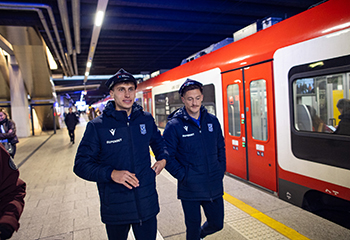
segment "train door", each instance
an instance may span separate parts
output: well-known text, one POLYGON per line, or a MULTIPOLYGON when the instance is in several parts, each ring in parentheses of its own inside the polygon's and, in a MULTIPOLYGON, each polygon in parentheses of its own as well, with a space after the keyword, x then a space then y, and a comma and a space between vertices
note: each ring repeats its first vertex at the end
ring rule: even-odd
POLYGON ((275 125, 274 120, 273 97, 272 70, 272 62, 265 63, 223 74, 223 85, 227 92, 224 94, 226 111, 225 112, 225 132, 227 153, 228 171, 242 178, 273 191, 277 191, 277 183, 275 141, 275 135, 274 131, 275 125), (239 122, 240 132, 236 131, 239 122), (235 108, 239 105, 239 113, 235 108))
POLYGON ((247 180, 247 165, 245 145, 245 122, 243 88, 242 70, 236 70, 223 74, 223 92, 224 120, 224 125, 225 139, 227 162, 227 172, 231 173, 243 179, 247 180))

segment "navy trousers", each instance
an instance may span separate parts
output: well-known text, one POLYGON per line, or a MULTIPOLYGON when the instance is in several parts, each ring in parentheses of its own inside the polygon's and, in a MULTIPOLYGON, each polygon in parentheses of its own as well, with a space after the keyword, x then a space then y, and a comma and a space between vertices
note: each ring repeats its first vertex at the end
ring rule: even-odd
POLYGON ((75 132, 74 128, 73 130, 69 130, 68 128, 68 132, 72 143, 73 142, 74 144, 75 138, 74 130, 75 132))
POLYGON ((181 200, 184 213, 185 217, 186 233, 186 240, 197 240, 211 234, 215 233, 223 228, 224 218, 224 209, 223 198, 221 197, 211 201, 193 201, 181 200), (200 208, 202 205, 207 221, 201 227, 201 212, 200 208))
POLYGON ((128 234, 131 226, 132 226, 133 232, 136 240, 156 240, 157 232, 157 220, 155 215, 154 217, 148 220, 141 223, 134 224, 130 224, 116 225, 106 224, 106 228, 108 237, 109 240, 127 240, 128 234))

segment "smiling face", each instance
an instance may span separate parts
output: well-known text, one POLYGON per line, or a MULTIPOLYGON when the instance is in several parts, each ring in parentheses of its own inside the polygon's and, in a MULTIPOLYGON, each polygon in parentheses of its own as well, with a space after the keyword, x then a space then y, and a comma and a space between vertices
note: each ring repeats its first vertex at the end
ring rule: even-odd
POLYGON ((130 82, 122 82, 124 83, 119 83, 113 86, 113 87, 110 91, 110 96, 114 98, 115 103, 116 107, 116 110, 121 111, 126 111, 128 116, 129 115, 130 115, 132 107, 133 104, 135 99, 136 93, 136 91, 134 83, 130 82))
POLYGON ((181 98, 183 103, 184 103, 187 113, 192 117, 196 119, 198 119, 200 114, 200 110, 203 99, 203 95, 199 89, 194 89, 186 92, 181 98))

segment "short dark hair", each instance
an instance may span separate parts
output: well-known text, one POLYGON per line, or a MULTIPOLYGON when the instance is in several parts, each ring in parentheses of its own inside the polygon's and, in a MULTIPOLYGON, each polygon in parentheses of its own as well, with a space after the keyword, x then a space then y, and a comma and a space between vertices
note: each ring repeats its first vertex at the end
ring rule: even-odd
POLYGON ((195 80, 189 79, 187 79, 182 85, 179 90, 180 97, 181 96, 183 96, 187 91, 191 90, 198 89, 203 93, 203 84, 195 80))
POLYGON ((186 92, 191 90, 198 89, 202 92, 200 93, 203 93, 203 88, 197 85, 192 85, 185 87, 182 91, 181 97, 182 96, 186 93, 186 92))
POLYGON ((336 105, 338 109, 342 109, 343 110, 343 114, 350 114, 350 100, 348 99, 342 98, 344 99, 341 99, 338 101, 336 105))

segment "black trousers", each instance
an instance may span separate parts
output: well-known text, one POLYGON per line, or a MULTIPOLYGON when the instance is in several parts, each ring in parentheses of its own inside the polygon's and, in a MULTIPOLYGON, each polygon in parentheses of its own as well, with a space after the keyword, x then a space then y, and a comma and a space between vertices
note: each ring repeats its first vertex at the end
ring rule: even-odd
POLYGON ((73 142, 74 143, 75 138, 75 134, 74 133, 75 129, 71 130, 68 129, 68 132, 72 143, 73 142))
POLYGON ((223 198, 221 197, 211 201, 191 201, 181 200, 184 213, 185 217, 186 233, 186 240, 197 240, 211 234, 215 233, 223 228, 224 220, 224 209, 223 198), (203 209, 207 220, 201 227, 201 205, 203 209))
POLYGON ((157 220, 155 215, 154 217, 148 220, 141 223, 129 224, 116 225, 106 224, 106 228, 108 237, 109 240, 127 240, 129 231, 131 226, 132 226, 133 232, 136 240, 156 240, 157 232, 157 220))

